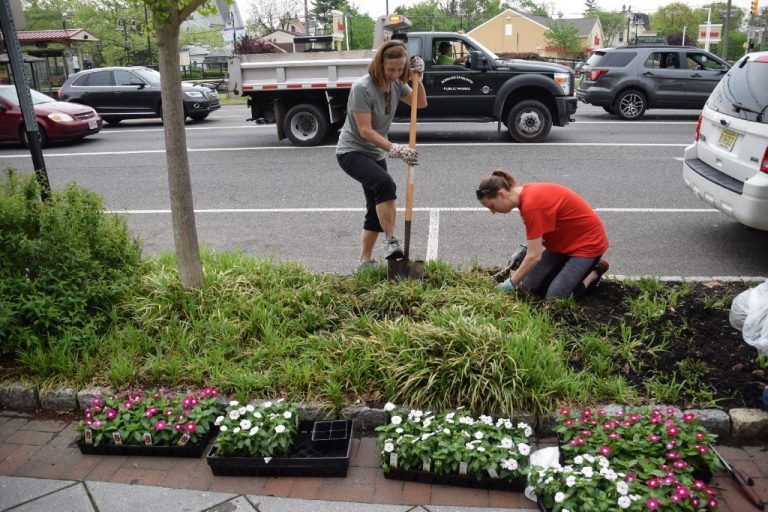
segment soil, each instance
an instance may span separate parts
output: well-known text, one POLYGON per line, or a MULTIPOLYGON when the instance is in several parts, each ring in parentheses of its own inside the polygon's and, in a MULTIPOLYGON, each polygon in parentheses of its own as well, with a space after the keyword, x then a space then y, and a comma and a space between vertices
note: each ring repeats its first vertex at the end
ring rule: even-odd
MULTIPOLYGON (((709 386, 716 407, 727 409, 739 407, 763 408, 762 391, 768 384, 768 373, 764 367, 765 359, 759 362, 757 349, 744 342, 740 331, 731 326, 728 319, 732 298, 756 283, 732 283, 710 282, 706 283, 686 283, 693 292, 681 295, 674 306, 667 306, 661 316, 647 324, 646 345, 635 352, 633 364, 624 364, 625 379, 645 396, 644 380, 655 375, 670 375, 677 370, 679 382, 684 379, 678 363, 686 359, 703 364, 704 371, 699 379, 709 386), (657 345, 665 332, 672 334, 669 345, 663 352, 655 354, 647 349, 657 345), (712 298, 721 299, 719 305, 712 307, 712 298)), ((604 326, 617 327, 614 337, 619 337, 618 327, 622 319, 636 331, 638 327, 626 301, 619 299, 640 295, 639 290, 617 281, 604 280, 588 295, 580 299, 572 310, 557 313, 565 323, 577 330, 604 331, 604 326)), ((683 392, 677 405, 686 407, 708 405, 699 403, 688 403, 688 394, 683 392)), ((665 283, 665 287, 681 290, 681 283, 665 283)))

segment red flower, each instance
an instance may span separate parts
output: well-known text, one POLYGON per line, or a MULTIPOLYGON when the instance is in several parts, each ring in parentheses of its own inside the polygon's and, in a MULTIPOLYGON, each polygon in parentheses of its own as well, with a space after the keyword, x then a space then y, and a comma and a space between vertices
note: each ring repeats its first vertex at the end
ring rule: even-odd
POLYGON ((117 416, 118 412, 117 410, 112 408, 112 409, 107 410, 106 414, 106 418, 111 420, 115 418, 117 416))
POLYGON ((671 436, 674 436, 678 434, 679 430, 676 426, 672 425, 669 425, 667 429, 667 434, 671 436))
POLYGON ((657 510, 659 507, 659 501, 655 498, 649 498, 646 503, 648 510, 657 510))
POLYGON ((600 454, 604 456, 604 457, 608 457, 610 455, 611 451, 610 447, 603 445, 599 450, 600 454))
POLYGON ((688 414, 684 414, 682 418, 685 423, 690 422, 694 420, 695 418, 695 414, 691 413, 686 413, 688 414))
POLYGON ((190 421, 184 425, 184 429, 188 432, 191 433, 195 432, 196 428, 196 424, 194 422, 190 421))
POLYGON ((166 422, 163 420, 159 420, 154 424, 154 428, 157 430, 164 430, 166 426, 166 422))

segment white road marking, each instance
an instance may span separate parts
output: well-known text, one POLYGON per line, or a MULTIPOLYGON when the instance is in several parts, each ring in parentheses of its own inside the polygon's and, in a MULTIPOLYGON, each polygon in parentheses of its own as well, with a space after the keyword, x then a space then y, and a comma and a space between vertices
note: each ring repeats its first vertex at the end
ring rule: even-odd
POLYGON ((428 237, 426 255, 426 261, 437 260, 438 256, 439 236, 440 210, 436 209, 430 209, 430 215, 428 237))
MULTIPOLYGON (((546 147, 585 147, 589 146, 598 147, 658 147, 685 148, 690 144, 654 143, 590 143, 586 142, 550 143, 542 142, 534 143, 485 142, 478 143, 464 143, 463 146, 503 146, 511 148, 526 146, 546 147)), ((335 149, 336 145, 325 145, 310 147, 282 146, 223 148, 188 148, 189 153, 201 152, 240 151, 289 150, 298 150, 335 149)), ((105 156, 113 155, 159 154, 166 152, 163 148, 156 150, 141 150, 106 152, 54 153, 44 153, 44 158, 63 157, 105 156)), ((0 159, 8 159, 31 158, 29 154, 16 154, 4 155, 0 152, 0 159)), ((419 143, 418 147, 432 147, 455 146, 455 143, 419 143)))
MULTIPOLYGON (((254 208, 232 209, 227 208, 213 209, 194 209, 195 213, 203 214, 240 213, 244 214, 253 213, 331 213, 364 212, 365 208, 351 208, 337 207, 335 208, 254 208)), ((708 213, 719 212, 715 209, 676 208, 624 208, 601 207, 593 209, 598 212, 625 213, 708 213)), ((413 212, 430 212, 430 223, 435 222, 436 226, 435 237, 439 232, 439 212, 488 212, 487 208, 481 207, 414 207, 413 212)), ((108 210, 109 213, 136 215, 151 214, 171 214, 171 209, 147 209, 145 210, 108 210)), ((404 208, 398 208, 397 211, 404 211, 404 208)), ((433 230, 430 226, 430 237, 433 230)))

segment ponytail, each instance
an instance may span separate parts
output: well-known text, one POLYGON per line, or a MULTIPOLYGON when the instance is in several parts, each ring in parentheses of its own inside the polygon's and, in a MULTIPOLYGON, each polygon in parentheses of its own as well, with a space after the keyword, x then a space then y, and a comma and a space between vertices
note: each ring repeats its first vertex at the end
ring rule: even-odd
POLYGON ((492 174, 483 178, 478 187, 476 193, 478 200, 485 198, 495 198, 498 193, 501 189, 508 190, 511 190, 518 184, 515 178, 509 173, 501 169, 495 169, 492 174))

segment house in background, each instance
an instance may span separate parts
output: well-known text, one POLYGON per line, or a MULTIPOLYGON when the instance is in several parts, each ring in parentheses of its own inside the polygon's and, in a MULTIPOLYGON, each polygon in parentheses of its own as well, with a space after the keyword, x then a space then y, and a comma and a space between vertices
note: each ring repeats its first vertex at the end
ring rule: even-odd
MULTIPOLYGON (((555 57, 555 51, 548 50, 545 35, 549 29, 552 20, 545 17, 532 15, 512 9, 508 9, 467 33, 497 54, 516 53, 534 53, 547 57, 555 57)), ((604 37, 601 25, 598 18, 573 18, 559 20, 576 27, 585 53, 591 53, 594 49, 604 47, 604 37)))
MULTIPOLYGON (((294 40, 297 37, 306 36, 306 24, 296 16, 288 22, 287 26, 281 28, 263 36, 263 38, 269 41, 286 52, 292 53, 298 51, 303 51, 305 44, 297 45, 294 40)), ((315 20, 309 20, 309 35, 322 34, 321 28, 315 20)))

